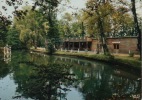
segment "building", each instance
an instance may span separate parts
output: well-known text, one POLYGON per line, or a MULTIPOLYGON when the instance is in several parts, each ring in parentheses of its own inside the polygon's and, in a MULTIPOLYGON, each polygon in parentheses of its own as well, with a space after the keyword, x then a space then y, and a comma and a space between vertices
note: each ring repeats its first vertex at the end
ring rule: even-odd
MULTIPOLYGON (((103 51, 102 48, 101 44, 98 39, 91 38, 87 37, 81 37, 79 38, 67 38, 63 40, 62 48, 68 50, 81 50, 79 51, 83 50, 94 51, 99 50, 101 52, 103 51)), ((107 44, 110 52, 113 53, 128 53, 132 52, 136 54, 138 54, 137 43, 137 37, 132 36, 130 37, 119 37, 111 38, 107 38, 107 44)))

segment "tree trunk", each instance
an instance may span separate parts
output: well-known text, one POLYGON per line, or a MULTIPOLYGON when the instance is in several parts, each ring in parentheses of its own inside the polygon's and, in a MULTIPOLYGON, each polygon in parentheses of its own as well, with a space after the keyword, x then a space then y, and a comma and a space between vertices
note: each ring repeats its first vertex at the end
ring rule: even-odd
POLYGON ((104 55, 110 55, 110 53, 107 46, 106 41, 106 37, 104 33, 103 23, 98 11, 96 11, 96 12, 98 16, 98 26, 100 33, 100 39, 102 44, 104 55))
POLYGON ((135 4, 135 0, 131 0, 132 8, 133 9, 131 9, 133 14, 134 22, 135 25, 134 26, 136 30, 136 31, 138 34, 138 39, 137 37, 138 42, 137 46, 139 50, 140 54, 140 59, 142 59, 141 50, 141 30, 140 30, 137 17, 135 4))
POLYGON ((34 40, 34 46, 36 50, 37 48, 37 42, 38 41, 34 40))

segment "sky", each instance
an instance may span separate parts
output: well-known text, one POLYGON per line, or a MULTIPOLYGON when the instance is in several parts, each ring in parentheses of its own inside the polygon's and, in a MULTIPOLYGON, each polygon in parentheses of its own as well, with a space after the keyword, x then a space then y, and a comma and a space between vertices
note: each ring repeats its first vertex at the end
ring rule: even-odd
MULTIPOLYGON (((65 5, 62 5, 66 3, 64 2, 62 2, 60 6, 59 4, 59 8, 65 8, 61 10, 60 11, 58 14, 58 18, 62 18, 60 17, 66 12, 73 13, 79 11, 79 9, 80 9, 85 8, 85 4, 87 0, 70 0, 70 3, 65 5), (78 9, 76 9, 77 7, 78 9)), ((0 13, 1 13, 7 16, 10 15, 12 15, 13 9, 14 11, 13 7, 7 6, 5 3, 6 0, 0 0, 0 13), (4 11, 2 8, 2 6, 6 6, 7 10, 8 11, 4 11)), ((140 8, 139 10, 137 10, 138 15, 142 16, 142 10, 141 10, 140 6, 142 7, 142 2, 140 3, 139 3, 135 6, 138 8, 140 8)), ((28 1, 29 2, 30 1, 30 3, 31 4, 33 3, 31 2, 33 0, 26 0, 22 0, 24 1, 24 5, 26 1, 28 1)), ((24 6, 23 4, 22 6, 24 6)))
MULTIPOLYGON (((79 8, 77 9, 85 8, 85 4, 87 0, 70 0, 70 3, 67 5, 72 7, 75 8, 79 8)), ((70 8, 66 9, 69 11, 72 11, 72 9, 70 8)))
MULTIPOLYGON (((88 0, 70 0, 70 3, 64 6, 65 5, 62 5, 66 3, 64 2, 63 1, 61 5, 59 5, 59 8, 64 8, 62 7, 66 8, 64 9, 60 12, 58 14, 58 18, 60 18, 60 16, 63 16, 61 15, 65 13, 63 12, 69 12, 70 13, 75 12, 80 9, 85 7, 85 2, 88 0), (70 8, 71 5, 72 8, 70 8), (74 9, 77 8, 79 9, 74 9)), ((7 16, 10 15, 12 15, 12 13, 14 10, 14 8, 9 6, 5 3, 5 0, 0 0, 0 12, 1 10, 0 14, 1 13, 7 16), (2 7, 5 6, 7 9, 7 11, 4 11, 2 7)), ((28 3, 31 4, 33 3, 28 1, 30 0, 23 0, 24 2, 22 6, 24 6, 26 1, 30 2, 28 3)))
MULTIPOLYGON (((8 16, 8 15, 12 15, 12 13, 14 10, 15 9, 11 6, 8 6, 5 1, 7 0, 0 0, 0 11, 3 15, 8 16), (7 10, 5 11, 3 8, 3 6, 5 6, 7 10)), ((23 0, 23 4, 23 5, 20 5, 22 6, 18 8, 21 8, 23 6, 25 5, 24 4, 27 3, 25 2, 29 0, 23 0)), ((20 1, 21 0, 19 0, 19 1, 20 1)))
POLYGON ((70 4, 69 2, 68 4, 64 6, 65 2, 62 2, 59 6, 59 8, 65 8, 61 10, 58 14, 58 16, 59 20, 61 16, 66 12, 70 13, 74 13, 77 12, 83 8, 85 8, 85 4, 87 0, 70 0, 70 4))

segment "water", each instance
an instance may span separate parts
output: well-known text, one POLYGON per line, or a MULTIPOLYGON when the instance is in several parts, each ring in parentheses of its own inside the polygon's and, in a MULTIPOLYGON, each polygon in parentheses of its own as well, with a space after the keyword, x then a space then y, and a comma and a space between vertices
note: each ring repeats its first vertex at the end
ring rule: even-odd
POLYGON ((125 69, 121 66, 114 65, 110 65, 105 63, 98 62, 75 58, 59 56, 49 56, 42 54, 34 53, 30 53, 15 51, 17 52, 12 52, 11 58, 6 58, 11 60, 3 60, 3 55, 1 55, 0 66, 0 99, 3 100, 113 100, 111 99, 123 100, 125 97, 125 100, 133 100, 134 97, 138 98, 140 93, 140 81, 136 80, 140 77, 140 71, 135 71, 131 69, 125 69))

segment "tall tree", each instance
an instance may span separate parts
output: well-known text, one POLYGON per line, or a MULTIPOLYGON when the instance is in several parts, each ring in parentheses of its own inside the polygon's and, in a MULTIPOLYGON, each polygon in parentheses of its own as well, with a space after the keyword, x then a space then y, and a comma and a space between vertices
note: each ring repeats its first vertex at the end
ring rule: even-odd
MULTIPOLYGON (((88 9, 84 10, 90 20, 90 21, 88 22, 93 23, 94 19, 95 19, 96 22, 94 23, 96 27, 98 30, 99 35, 98 35, 101 42, 101 43, 103 50, 104 54, 106 55, 110 55, 110 53, 107 46, 106 39, 106 34, 105 36, 106 32, 104 23, 106 19, 107 17, 108 19, 108 17, 112 12, 113 11, 112 6, 108 1, 103 0, 97 1, 99 0, 88 0, 87 5, 86 3, 86 8, 88 9)), ((92 25, 91 25, 90 28, 92 31, 94 26, 92 25)))
POLYGON ((73 35, 71 33, 71 26, 73 18, 71 14, 70 13, 66 13, 61 17, 63 18, 59 21, 60 27, 61 30, 62 28, 62 36, 65 37, 72 37, 73 35))
POLYGON ((138 34, 138 45, 137 46, 139 50, 140 54, 140 59, 142 59, 141 48, 141 43, 142 45, 141 40, 142 36, 141 35, 141 31, 139 26, 138 19, 136 12, 135 0, 131 0, 131 2, 132 8, 131 8, 133 15, 134 20, 134 24, 136 31, 138 34))
POLYGON ((60 36, 65 37, 75 37, 84 36, 85 34, 84 29, 85 31, 83 23, 82 14, 79 12, 75 12, 77 13, 71 13, 73 14, 67 13, 64 14, 59 22, 60 26, 59 28, 61 32, 62 35, 60 36))
POLYGON ((14 24, 19 31, 20 33, 20 40, 25 43, 26 43, 28 47, 33 46, 36 48, 37 48, 37 43, 41 42, 44 38, 45 35, 43 34, 44 32, 42 31, 43 27, 44 26, 42 24, 47 21, 43 18, 42 14, 39 13, 39 11, 28 11, 28 12, 24 18, 20 20, 15 20, 19 18, 15 17, 14 24))
POLYGON ((133 20, 132 16, 127 12, 129 11, 128 8, 127 8, 123 6, 120 6, 116 8, 115 11, 110 18, 111 18, 111 31, 113 32, 109 32, 112 34, 108 34, 108 36, 115 37, 131 36, 135 35, 136 34, 132 34, 133 28, 133 20))
MULTIPOLYGON (((124 6, 128 6, 128 7, 132 13, 133 14, 134 24, 135 33, 139 35, 138 36, 137 41, 138 41, 137 48, 139 49, 140 55, 140 59, 142 59, 141 48, 141 43, 142 45, 141 40, 142 36, 141 35, 141 31, 139 26, 138 17, 136 11, 137 10, 136 7, 136 0, 126 1, 128 0, 117 0, 122 4, 124 5, 122 6, 126 5, 124 6), (129 3, 131 4, 128 4, 129 3)), ((141 0, 138 1, 141 2, 141 0)))
MULTIPOLYGON (((48 47, 47 47, 50 53, 52 54, 54 50, 55 52, 55 46, 59 37, 57 25, 56 21, 57 22, 56 16, 57 12, 57 8, 59 4, 62 0, 33 0, 33 3, 32 10, 36 10, 38 8, 42 9, 41 12, 42 10, 42 14, 44 14, 49 23, 49 30, 47 35, 46 36, 47 40, 46 43, 48 43, 48 47)), ((23 0, 5 0, 7 1, 3 1, 9 6, 12 6, 15 10, 14 12, 13 10, 13 15, 18 17, 17 18, 19 21, 19 19, 23 19, 23 17, 27 12, 22 10, 18 10, 19 6, 23 4, 24 2, 23 0)), ((29 30, 25 30, 27 34, 28 32, 29 34, 29 30)), ((3 8, 7 8, 3 10, 6 10, 8 8, 4 6, 3 7, 3 8)), ((29 1, 25 2, 26 4, 27 6, 28 2, 29 1)), ((32 33, 34 34, 37 32, 35 31, 32 33)), ((37 40, 35 39, 31 40, 33 41, 37 40)), ((68 1, 70 0, 66 0, 64 1, 68 1)), ((24 30, 23 33, 25 33, 24 30)), ((36 44, 36 43, 37 42, 33 43, 36 44)), ((0 14, 1 16, 1 11, 0 14)), ((36 38, 35 36, 34 38, 36 38)), ((36 45, 35 46, 36 48, 36 45)))
POLYGON ((7 17, 1 16, 0 17, 0 46, 4 46, 6 43, 6 39, 9 25, 11 24, 11 21, 6 18, 7 17))
POLYGON ((20 34, 16 29, 15 27, 10 27, 8 30, 6 40, 8 42, 5 42, 13 48, 11 49, 26 49, 26 48, 25 44, 22 43, 19 38, 19 34, 20 34))
POLYGON ((35 0, 36 2, 34 6, 33 7, 34 10, 37 5, 38 7, 39 5, 40 9, 42 9, 42 12, 46 17, 48 21, 49 27, 49 29, 46 36, 46 40, 47 48, 50 54, 53 54, 54 53, 56 49, 56 45, 58 44, 60 39, 59 38, 59 33, 57 19, 57 10, 58 4, 63 0, 53 0, 55 1, 51 0, 46 0, 38 1, 40 0, 35 0))

